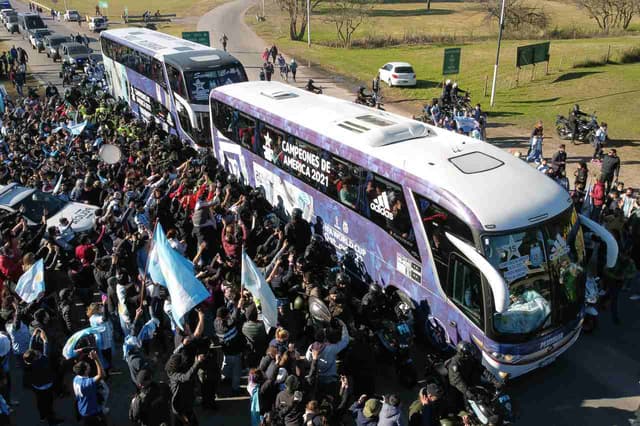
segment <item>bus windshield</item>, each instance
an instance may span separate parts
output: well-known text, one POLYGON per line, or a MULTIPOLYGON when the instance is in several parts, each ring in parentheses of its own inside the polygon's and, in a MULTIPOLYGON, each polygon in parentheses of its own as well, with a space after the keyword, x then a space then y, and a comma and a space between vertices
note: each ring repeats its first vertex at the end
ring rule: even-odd
POLYGON ((228 67, 210 70, 192 71, 184 73, 190 102, 196 104, 207 104, 210 91, 216 87, 228 84, 246 81, 245 73, 241 66, 236 65, 232 65, 228 67))
POLYGON ((485 255, 490 262, 503 276, 509 287, 510 295, 510 305, 507 311, 493 314, 493 325, 496 333, 511 335, 533 334, 564 323, 577 315, 580 309, 584 285, 583 263, 585 254, 583 237, 575 210, 571 208, 557 217, 542 224, 512 233, 496 235, 486 235, 482 237, 485 255))

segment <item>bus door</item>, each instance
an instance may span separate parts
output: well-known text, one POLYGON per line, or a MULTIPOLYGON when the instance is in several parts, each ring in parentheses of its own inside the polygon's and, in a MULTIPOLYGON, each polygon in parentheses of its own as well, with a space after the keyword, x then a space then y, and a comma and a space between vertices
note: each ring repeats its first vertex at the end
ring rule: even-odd
MULTIPOLYGON (((414 197, 430 253, 432 262, 430 266, 434 267, 438 282, 425 284, 432 287, 431 292, 441 295, 442 300, 434 300, 434 304, 439 305, 430 307, 435 317, 430 326, 435 328, 430 332, 437 333, 446 332, 445 340, 455 344, 461 339, 468 340, 471 329, 475 326, 484 331, 484 306, 483 289, 481 275, 477 268, 456 247, 446 235, 454 235, 458 238, 472 245, 474 240, 471 228, 453 214, 430 199, 414 192, 414 197)), ((430 336, 442 342, 442 336, 430 336)), ((428 262, 425 267, 429 267, 428 262)))

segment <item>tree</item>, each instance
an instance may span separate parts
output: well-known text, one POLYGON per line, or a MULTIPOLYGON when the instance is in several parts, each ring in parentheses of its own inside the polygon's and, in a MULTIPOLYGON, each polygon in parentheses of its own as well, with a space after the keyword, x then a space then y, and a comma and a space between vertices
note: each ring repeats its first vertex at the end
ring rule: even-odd
POLYGON ((326 21, 334 24, 336 28, 337 36, 343 47, 350 47, 353 34, 367 18, 373 6, 373 0, 333 0, 329 3, 331 6, 331 10, 326 19, 326 21))
MULTIPOLYGON (((546 28, 549 24, 549 17, 543 9, 537 7, 525 5, 522 0, 506 0, 504 21, 505 29, 512 31, 517 31, 525 27, 530 27, 542 29, 546 28)), ((487 6, 488 19, 500 20, 501 4, 502 0, 490 0, 486 2, 487 6)))
MULTIPOLYGON (((287 12, 289 16, 289 27, 290 39, 299 41, 303 39, 307 24, 307 5, 306 0, 276 0, 276 3, 282 10, 287 12)), ((311 2, 310 7, 312 12, 316 6, 322 2, 322 0, 310 0, 311 2)))
POLYGON ((640 0, 575 0, 578 6, 586 10, 590 17, 595 20, 599 28, 604 32, 608 32, 613 28, 620 28, 627 29, 635 14, 640 13, 640 0))

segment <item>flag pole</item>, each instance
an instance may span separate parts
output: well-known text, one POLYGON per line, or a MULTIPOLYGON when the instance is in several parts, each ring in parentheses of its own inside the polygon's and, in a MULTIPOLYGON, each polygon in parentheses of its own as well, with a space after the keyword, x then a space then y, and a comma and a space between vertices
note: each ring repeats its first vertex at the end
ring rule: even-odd
POLYGON ((155 220, 153 235, 152 233, 150 243, 150 247, 147 256, 144 273, 142 277, 141 283, 140 298, 140 303, 139 307, 142 308, 144 303, 145 287, 146 282, 147 278, 149 265, 150 261, 151 253, 153 249, 154 238, 158 223, 158 219, 155 220))

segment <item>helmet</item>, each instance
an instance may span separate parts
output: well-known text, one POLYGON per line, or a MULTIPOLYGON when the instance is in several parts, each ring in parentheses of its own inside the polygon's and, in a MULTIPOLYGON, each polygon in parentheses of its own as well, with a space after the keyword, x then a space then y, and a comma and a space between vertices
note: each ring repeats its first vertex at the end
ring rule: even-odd
POLYGON ((376 282, 374 282, 370 284, 369 288, 369 292, 374 293, 380 293, 382 290, 381 286, 376 282))
POLYGON ((302 210, 299 208, 294 208, 291 213, 291 217, 294 219, 301 219, 302 217, 302 210))
POLYGON ((445 83, 446 85, 450 85, 451 84, 451 80, 449 79, 447 79, 445 83))
POLYGON ((309 79, 308 82, 308 84, 313 84, 314 82, 314 80, 313 79, 309 79))
POLYGON ((579 104, 574 104, 573 109, 573 111, 579 111, 580 109, 579 104))
POLYGON ((464 358, 472 358, 475 356, 476 350, 475 346, 469 342, 467 341, 461 341, 457 344, 456 348, 456 352, 459 354, 464 358))
POLYGON ((294 310, 302 310, 304 307, 304 300, 301 296, 297 296, 293 303, 293 306, 294 310))
POLYGON ((454 82, 452 87, 455 88, 459 87, 458 86, 457 82, 454 82))
POLYGON ((313 297, 309 297, 309 313, 315 320, 323 322, 327 322, 331 321, 331 314, 328 308, 324 302, 320 299, 312 296, 313 297))
POLYGON ((336 276, 336 283, 339 284, 349 285, 351 280, 350 279, 349 275, 343 272, 339 272, 336 276))
POLYGON ((235 175, 231 174, 229 174, 229 176, 227 178, 227 182, 232 184, 237 182, 237 179, 235 175))
POLYGON ((317 234, 313 234, 310 242, 312 244, 319 244, 323 242, 324 240, 324 239, 321 235, 317 234))

